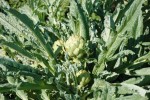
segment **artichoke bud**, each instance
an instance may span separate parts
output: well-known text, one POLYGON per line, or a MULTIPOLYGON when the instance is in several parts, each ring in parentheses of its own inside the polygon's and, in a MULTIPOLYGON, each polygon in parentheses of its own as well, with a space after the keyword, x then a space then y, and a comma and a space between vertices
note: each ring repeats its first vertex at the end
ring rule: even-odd
POLYGON ((76 35, 73 35, 69 37, 69 38, 65 43, 65 49, 69 56, 72 57, 81 58, 83 56, 85 52, 84 47, 85 47, 85 43, 84 39, 80 36, 76 35))
POLYGON ((81 87, 82 87, 88 84, 90 81, 91 80, 90 73, 85 70, 80 70, 80 71, 76 73, 78 84, 79 82, 78 88, 81 89, 81 87))
MULTIPOLYGON (((53 48, 54 52, 60 47, 63 47, 64 43, 63 40, 58 40, 56 41, 55 41, 52 48, 53 48)), ((62 52, 61 51, 61 53, 62 53, 62 52)))
POLYGON ((0 48, 0 53, 1 55, 0 56, 5 57, 7 55, 5 50, 1 49, 0 48))

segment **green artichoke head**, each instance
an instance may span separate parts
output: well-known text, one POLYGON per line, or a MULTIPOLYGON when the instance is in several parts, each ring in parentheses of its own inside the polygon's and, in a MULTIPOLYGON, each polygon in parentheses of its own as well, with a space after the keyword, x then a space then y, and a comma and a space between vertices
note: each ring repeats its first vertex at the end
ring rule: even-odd
POLYGON ((81 58, 85 53, 84 46, 85 48, 85 43, 84 39, 80 36, 76 35, 73 35, 69 37, 69 38, 65 43, 65 49, 68 54, 70 57, 81 58))

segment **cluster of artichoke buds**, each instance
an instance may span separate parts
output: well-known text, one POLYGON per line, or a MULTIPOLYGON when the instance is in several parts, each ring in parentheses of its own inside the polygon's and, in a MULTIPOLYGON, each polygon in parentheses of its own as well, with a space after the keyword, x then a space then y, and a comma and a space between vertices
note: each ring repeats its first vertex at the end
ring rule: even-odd
POLYGON ((78 88, 79 89, 80 89, 89 83, 91 79, 90 74, 90 73, 85 70, 81 70, 77 72, 76 75, 78 83, 79 83, 78 88))

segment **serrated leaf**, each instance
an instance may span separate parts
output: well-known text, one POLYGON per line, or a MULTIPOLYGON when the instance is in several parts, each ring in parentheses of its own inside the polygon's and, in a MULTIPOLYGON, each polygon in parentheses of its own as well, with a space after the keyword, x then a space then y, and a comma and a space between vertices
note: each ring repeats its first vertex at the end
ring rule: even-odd
POLYGON ((87 17, 85 16, 84 11, 80 3, 77 2, 77 0, 70 0, 71 5, 70 3, 70 9, 71 11, 70 12, 72 16, 76 16, 79 22, 79 26, 78 31, 80 33, 76 33, 74 34, 79 34, 81 36, 86 40, 89 40, 89 26, 87 21, 87 17))
POLYGON ((24 23, 32 32, 40 42, 42 46, 46 51, 50 57, 51 58, 55 58, 51 47, 52 46, 48 45, 43 37, 41 32, 40 32, 39 28, 34 25, 32 20, 27 17, 26 15, 22 14, 19 12, 13 9, 9 9, 8 12, 9 12, 24 23))
POLYGON ((28 29, 26 29, 26 27, 22 25, 23 24, 14 17, 9 14, 8 14, 5 12, 1 13, 3 12, 0 12, 0 24, 4 26, 6 30, 9 30, 11 34, 12 33, 17 33, 19 37, 20 36, 23 36, 27 38, 28 37, 22 34, 23 33, 25 32, 30 33, 28 29))
POLYGON ((32 10, 28 5, 25 5, 19 8, 19 12, 23 13, 21 14, 25 14, 34 22, 32 23, 37 24, 39 20, 38 16, 34 14, 32 10))
MULTIPOLYGON (((98 65, 100 66, 95 66, 92 73, 98 75, 101 73, 101 68, 105 68, 104 63, 105 63, 104 60, 109 58, 113 56, 116 51, 121 44, 122 42, 126 37, 128 32, 132 31, 132 27, 135 27, 135 22, 136 23, 140 25, 138 26, 136 25, 138 27, 144 26, 140 23, 143 21, 140 21, 142 15, 140 14, 142 14, 141 9, 143 2, 144 1, 139 0, 137 1, 133 1, 133 2, 129 8, 125 13, 125 16, 121 24, 121 26, 117 26, 117 33, 113 33, 113 34, 110 38, 107 44, 106 45, 108 50, 105 50, 105 52, 101 52, 99 55, 98 60, 98 65), (138 10, 137 8, 138 6, 138 10)), ((135 35, 134 38, 136 39, 142 34, 140 29, 138 29, 136 30, 140 32, 136 35, 136 33, 133 34, 135 35)), ((131 35, 134 35, 130 33, 129 35, 133 36, 131 35)))
POLYGON ((11 42, 7 42, 3 40, 0 40, 1 43, 0 44, 5 45, 13 49, 27 57, 31 58, 32 59, 33 58, 32 54, 27 51, 24 49, 23 49, 17 45, 11 42))
MULTIPOLYGON (((134 1, 132 1, 128 2, 128 4, 123 8, 125 9, 122 9, 118 7, 114 13, 113 15, 114 17, 113 18, 116 24, 117 23, 122 19, 122 18, 130 7, 133 2, 134 1)), ((119 6, 120 6, 120 5, 119 4, 119 6)))
POLYGON ((37 69, 35 69, 29 66, 25 65, 23 65, 14 61, 11 59, 0 57, 0 66, 1 64, 0 68, 1 67, 3 71, 7 71, 7 70, 11 71, 14 70, 12 71, 23 70, 29 72, 34 72, 38 73, 40 71, 37 69))

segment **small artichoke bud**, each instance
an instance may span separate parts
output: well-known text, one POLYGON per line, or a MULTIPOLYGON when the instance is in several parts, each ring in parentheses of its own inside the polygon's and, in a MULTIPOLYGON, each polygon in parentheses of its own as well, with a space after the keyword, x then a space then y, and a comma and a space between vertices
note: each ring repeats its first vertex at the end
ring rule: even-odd
POLYGON ((84 47, 85 47, 85 43, 84 39, 80 36, 76 35, 73 35, 69 37, 69 38, 65 43, 65 49, 69 56, 72 57, 81 58, 83 56, 85 52, 84 47))
POLYGON ((63 47, 64 43, 63 40, 58 40, 56 41, 55 41, 52 48, 53 48, 54 52, 60 47, 63 47))
POLYGON ((81 89, 81 87, 82 87, 88 84, 90 81, 91 80, 90 73, 85 70, 80 70, 80 71, 76 73, 78 84, 79 82, 78 88, 81 89))
POLYGON ((6 51, 2 49, 0 49, 0 53, 1 55, 0 56, 5 57, 6 57, 6 51))

